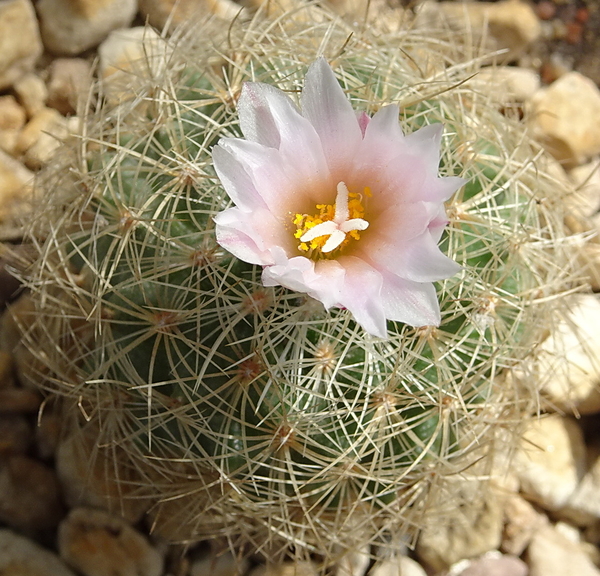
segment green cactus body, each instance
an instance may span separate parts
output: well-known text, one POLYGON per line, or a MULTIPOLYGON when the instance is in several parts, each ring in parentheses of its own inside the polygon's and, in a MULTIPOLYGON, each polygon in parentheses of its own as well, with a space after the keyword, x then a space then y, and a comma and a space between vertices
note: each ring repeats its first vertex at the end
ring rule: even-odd
POLYGON ((208 46, 191 46, 183 36, 174 46, 170 69, 141 87, 136 102, 106 111, 91 124, 76 153, 66 158, 59 185, 45 191, 46 203, 36 230, 53 230, 40 246, 41 258, 28 280, 38 307, 38 328, 30 333, 33 350, 44 350, 44 361, 53 371, 51 388, 77 401, 99 428, 98 445, 118 444, 137 471, 154 510, 181 501, 178 520, 188 540, 225 535, 233 544, 246 543, 275 555, 290 548, 326 553, 369 541, 384 543, 393 531, 417 527, 437 478, 455 474, 493 451, 496 439, 530 407, 531 395, 501 376, 534 351, 548 325, 548 303, 566 287, 569 276, 559 195, 516 123, 500 114, 489 100, 460 83, 477 69, 477 63, 447 66, 434 83, 415 64, 440 57, 449 45, 407 32, 393 40, 358 32, 346 42, 350 29, 321 11, 308 32, 301 21, 286 24, 286 42, 267 32, 270 24, 257 19, 244 34, 234 26, 220 54, 208 46), (209 151, 221 135, 240 135, 233 101, 246 78, 269 83, 295 93, 308 65, 320 53, 327 55, 355 107, 371 113, 386 102, 399 102, 406 134, 434 121, 445 123, 441 175, 462 175, 470 180, 447 205, 450 223, 442 241, 443 251, 463 266, 462 273, 437 285, 442 311, 441 327, 419 329, 388 321, 389 339, 383 342, 366 334, 345 310, 327 310, 307 296, 282 288, 265 288, 260 281, 261 268, 238 261, 215 243, 213 216, 228 206, 229 200, 215 176, 209 151))

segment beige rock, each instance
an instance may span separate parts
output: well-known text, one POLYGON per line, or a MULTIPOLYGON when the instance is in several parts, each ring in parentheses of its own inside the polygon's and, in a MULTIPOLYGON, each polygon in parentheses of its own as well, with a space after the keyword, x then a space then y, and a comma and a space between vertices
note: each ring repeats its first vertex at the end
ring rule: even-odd
POLYGON ((35 308, 30 295, 25 293, 16 300, 10 303, 5 311, 0 317, 0 349, 11 353, 18 382, 22 385, 38 391, 40 376, 43 372, 43 368, 28 348, 22 336, 23 332, 29 328, 35 321, 35 308))
POLYGON ((36 413, 42 401, 40 394, 33 390, 19 387, 8 388, 0 389, 0 414, 23 413, 36 413))
POLYGON ((557 521, 554 525, 554 529, 560 534, 572 542, 578 544, 582 542, 580 530, 572 524, 564 521, 557 521))
POLYGON ((36 544, 30 540, 7 529, 1 529, 0 534, 0 573, 4 576, 75 576, 73 572, 62 562, 58 556, 36 544))
POLYGON ((416 549, 419 559, 437 571, 445 570, 450 566, 462 559, 476 557, 498 548, 501 542, 503 519, 501 500, 498 494, 490 490, 483 498, 481 494, 473 495, 471 502, 456 508, 456 514, 429 525, 422 532, 419 538, 416 549))
POLYGON ((14 365, 12 359, 12 355, 8 352, 4 350, 0 350, 0 389, 10 388, 14 386, 14 376, 13 378, 14 365))
POLYGON ((32 169, 39 169, 47 163, 60 145, 69 135, 68 121, 56 110, 49 108, 44 108, 34 116, 30 120, 20 133, 17 144, 17 150, 24 155, 25 164, 32 169))
POLYGON ((246 559, 241 559, 236 558, 230 553, 216 555, 211 555, 197 560, 192 563, 189 570, 189 576, 238 576, 247 572, 249 563, 246 559))
POLYGON ((20 130, 25 125, 26 119, 26 114, 24 109, 19 104, 13 95, 0 96, 0 131, 9 130, 20 130))
POLYGON ((585 447, 580 427, 574 419, 555 414, 532 421, 525 431, 521 447, 515 460, 515 469, 520 479, 522 491, 529 497, 539 502, 548 510, 557 510, 563 507, 574 494, 579 482, 585 471, 585 447))
POLYGON ((419 6, 415 23, 417 27, 425 30, 429 28, 447 28, 455 32, 472 36, 476 43, 483 39, 485 48, 490 51, 501 50, 505 51, 496 58, 501 62, 509 62, 519 57, 541 34, 541 27, 538 19, 530 5, 519 0, 505 0, 498 2, 454 2, 444 1, 439 3, 427 0, 419 6))
POLYGON ((594 155, 600 153, 600 91, 593 81, 577 72, 571 72, 562 76, 547 88, 541 89, 530 101, 529 123, 534 134, 550 153, 567 168, 572 168, 594 155))
POLYGON ((54 470, 26 456, 17 455, 11 457, 4 461, 0 467, 0 520, 9 526, 24 532, 31 533, 52 528, 58 524, 63 514, 59 486, 54 470))
POLYGON ((575 188, 577 193, 571 198, 571 206, 577 213, 581 214, 585 217, 591 217, 597 213, 600 209, 600 163, 596 160, 584 165, 578 166, 569 172, 569 177, 575 188))
POLYGON ((495 66, 491 67, 482 68, 477 74, 469 83, 474 89, 485 94, 489 94, 496 101, 502 104, 506 104, 512 102, 525 102, 532 98, 535 93, 540 89, 540 79, 538 74, 530 69, 508 66, 495 66))
POLYGON ((41 0, 36 4, 41 24, 42 37, 45 47, 52 52, 63 55, 76 55, 99 44, 112 30, 129 26, 133 19, 137 10, 137 0, 41 0))
POLYGON ((110 100, 114 104, 134 98, 139 85, 145 85, 150 78, 158 78, 164 73, 171 52, 165 40, 149 27, 137 27, 131 29, 115 31, 102 43, 98 50, 100 62, 100 75, 103 81, 104 92, 110 100))
POLYGON ((364 576, 366 573, 371 561, 371 558, 369 552, 370 547, 368 546, 361 550, 352 550, 344 554, 337 562, 335 572, 336 576, 364 576))
POLYGON ((600 572, 587 555, 581 546, 571 541, 550 525, 541 528, 534 536, 527 551, 527 562, 530 569, 529 576, 600 576, 600 572))
MULTIPOLYGON (((18 296, 21 285, 20 281, 15 277, 10 267, 16 264, 14 254, 24 245, 16 246, 11 245, 9 249, 6 243, 5 245, 0 244, 0 309, 4 309, 7 304, 18 296)), ((0 223, 0 242, 5 241, 9 242, 10 238, 4 235, 7 230, 3 228, 2 223, 0 223)), ((2 371, 0 367, 0 388, 3 388, 2 375, 2 371)))
POLYGON ((550 405, 575 414, 590 414, 600 411, 600 300, 596 294, 580 294, 572 297, 570 310, 566 318, 558 323, 549 337, 541 346, 537 366, 535 370, 542 394, 546 397, 550 405))
POLYGON ((588 450, 588 468, 579 483, 577 488, 559 512, 560 516, 564 517, 571 521, 583 526, 589 526, 597 522, 600 517, 600 449, 595 447, 588 450))
POLYGON ((0 222, 23 213, 28 206, 31 199, 32 186, 34 175, 19 162, 4 152, 0 151, 0 222))
POLYGON ((18 155, 17 150, 17 146, 20 130, 0 130, 0 152, 4 152, 13 157, 18 155))
POLYGON ((267 566, 259 566, 250 572, 248 576, 318 576, 319 572, 313 563, 301 561, 302 562, 284 562, 284 563, 267 566))
POLYGON ((3 0, 0 4, 0 90, 10 87, 14 81, 27 72, 32 70, 38 58, 42 53, 43 49, 40 36, 35 12, 31 0, 3 0))
POLYGON ((78 508, 71 511, 67 517, 60 525, 58 535, 58 546, 61 557, 67 563, 85 576, 161 576, 163 567, 163 559, 156 549, 151 546, 145 537, 120 518, 95 509, 78 508))
POLYGON ((25 417, 18 415, 0 415, 0 457, 4 459, 8 456, 18 455, 22 455, 26 453, 32 443, 33 433, 30 426, 25 417))
POLYGON ((45 407, 38 419, 38 424, 35 430, 35 438, 37 451, 41 458, 45 459, 54 458, 58 449, 61 433, 63 426, 63 420, 58 412, 54 412, 50 404, 45 404, 45 407))
POLYGON ((65 502, 69 507, 84 506, 92 506, 115 512, 133 523, 140 521, 150 504, 143 498, 128 498, 128 472, 125 466, 119 467, 123 485, 117 483, 111 478, 115 467, 120 465, 113 460, 119 453, 118 449, 113 450, 103 450, 95 446, 96 439, 93 428, 80 433, 74 434, 60 442, 56 455, 56 467, 63 491, 65 502))
POLYGON ((26 120, 26 115, 25 111, 18 103, 12 95, 0 96, 0 149, 10 155, 15 155, 16 151, 16 145, 19 132, 24 125, 26 120))
POLYGON ((524 562, 515 556, 503 555, 496 551, 492 551, 477 559, 461 561, 452 567, 447 576, 528 576, 528 567, 524 562))
POLYGON ((376 564, 369 572, 368 576, 427 576, 425 570, 417 562, 410 558, 405 556, 400 556, 396 559, 390 559, 376 564))
POLYGON ((149 24, 160 30, 169 29, 186 22, 211 14, 227 19, 232 19, 240 13, 241 5, 229 0, 139 0, 139 7, 141 15, 147 20, 149 24))
POLYGON ((76 112, 79 105, 83 103, 88 96, 91 87, 92 73, 91 67, 88 61, 80 58, 58 58, 52 62, 49 68, 48 93, 47 105, 65 115, 70 115, 76 112))
POLYGON ((502 543, 500 549, 505 553, 516 556, 520 556, 527 547, 536 531, 543 526, 548 523, 548 519, 543 515, 535 510, 533 506, 523 498, 517 494, 511 494, 504 500, 504 509, 505 521, 502 539, 502 543))
POLYGON ((32 73, 28 73, 15 82, 13 88, 18 97, 20 102, 27 112, 28 117, 32 117, 40 112, 44 109, 48 93, 45 83, 40 77, 32 73))

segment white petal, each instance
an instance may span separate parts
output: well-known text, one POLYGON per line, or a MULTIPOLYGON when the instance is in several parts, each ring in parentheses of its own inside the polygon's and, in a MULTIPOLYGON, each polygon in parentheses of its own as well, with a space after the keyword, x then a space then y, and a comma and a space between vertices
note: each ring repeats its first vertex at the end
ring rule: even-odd
POLYGON ((386 269, 403 278, 417 282, 431 282, 441 280, 455 275, 461 270, 461 266, 443 254, 430 234, 426 233, 410 242, 396 259, 388 261, 386 269))
POLYGON ((353 177, 355 187, 370 186, 373 196, 367 200, 377 211, 385 210, 389 205, 422 201, 424 185, 428 178, 432 179, 437 176, 437 172, 428 173, 421 158, 413 156, 407 153, 402 153, 389 158, 386 152, 376 152, 375 148, 368 152, 361 148, 360 155, 353 177))
POLYGON ((241 128, 246 139, 278 149, 282 155, 290 161, 292 170, 296 170, 311 178, 325 178, 329 174, 319 137, 312 124, 302 116, 292 100, 282 91, 270 85, 262 83, 245 83, 238 104, 241 128))
POLYGON ((307 186, 314 186, 315 181, 321 181, 329 178, 329 172, 319 135, 309 120, 302 116, 296 106, 286 94, 273 86, 261 83, 247 83, 244 87, 238 106, 242 131, 247 138, 261 144, 278 149, 282 159, 290 172, 305 180, 307 186))
POLYGON ((345 256, 337 260, 343 266, 346 272, 339 303, 350 311, 357 322, 370 334, 383 338, 387 336, 386 318, 381 293, 383 281, 382 275, 375 269, 362 260, 352 256, 345 256))
POLYGON ((275 286, 280 285, 292 290, 307 294, 323 303, 326 309, 339 304, 340 289, 345 273, 344 268, 335 261, 321 261, 316 264, 311 260, 301 256, 288 259, 279 252, 273 252, 276 264, 263 268, 262 281, 265 286, 275 286))
POLYGON ((385 274, 381 294, 383 305, 387 319, 403 322, 413 327, 430 326, 438 326, 441 321, 441 315, 435 287, 432 283, 419 283, 399 278, 389 274, 385 274))
POLYGON ((253 227, 247 213, 243 213, 239 208, 231 208, 216 215, 214 219, 216 226, 215 230, 217 243, 240 260, 253 264, 265 265, 271 263, 269 255, 260 236, 253 227))
POLYGON ((366 129, 361 151, 375 150, 379 156, 387 156, 388 159, 398 154, 406 151, 404 135, 399 122, 399 109, 397 105, 388 105, 379 109, 372 117, 366 129))
POLYGON ((380 251, 384 253, 397 254, 402 251, 405 244, 412 239, 417 237, 426 232, 431 221, 437 214, 437 207, 425 202, 419 202, 408 204, 399 204, 391 206, 374 220, 372 220, 363 241, 361 235, 361 249, 367 250, 369 254, 380 251))
POLYGON ((227 193, 236 206, 246 209, 251 209, 259 205, 264 205, 264 202, 255 187, 250 176, 243 165, 232 152, 227 149, 220 143, 212 148, 212 155, 215 169, 220 180, 227 193))
POLYGON ((237 208, 231 208, 218 214, 214 218, 216 225, 216 233, 217 243, 238 258, 246 262, 263 265, 270 265, 274 263, 271 251, 274 246, 282 247, 282 249, 293 249, 293 239, 289 233, 273 215, 266 209, 257 209, 252 212, 247 212, 237 208))
POLYGON ((427 172, 437 172, 439 166, 440 154, 440 145, 443 132, 443 125, 435 123, 424 127, 406 136, 406 144, 410 153, 422 158, 425 162, 427 172))
POLYGON ((280 142, 280 134, 271 109, 271 102, 277 102, 277 107, 288 107, 297 112, 295 105, 287 95, 280 90, 268 84, 251 82, 246 82, 243 87, 241 95, 238 101, 237 108, 239 114, 240 126, 246 139, 274 148, 279 148, 280 142))
POLYGON ((424 200, 434 202, 445 202, 459 189, 469 180, 459 177, 445 177, 443 178, 438 178, 436 182, 426 191, 424 200))
POLYGON ((362 139, 362 132, 354 110, 331 69, 325 59, 321 57, 311 65, 306 75, 304 88, 302 92, 302 113, 311 123, 319 135, 323 150, 333 177, 342 180, 340 172, 351 166, 358 147, 362 139))
MULTIPOLYGON (((235 204, 241 207, 253 208, 258 205, 267 206, 273 213, 282 214, 289 212, 298 202, 298 195, 303 189, 294 173, 288 169, 286 163, 277 150, 257 143, 241 139, 227 138, 220 141, 219 146, 229 153, 232 161, 242 168, 248 176, 247 180, 239 179, 239 184, 235 189, 235 195, 230 193, 231 197, 235 204), (258 204, 253 193, 255 190, 262 202, 258 204), (244 188, 248 181, 252 184, 244 188)), ((229 194, 229 187, 224 183, 225 188, 229 194)), ((223 165, 218 167, 218 176, 223 165)))
POLYGON ((375 264, 376 268, 392 272, 400 277, 419 282, 430 282, 450 277, 460 270, 460 266, 445 256, 436 245, 447 220, 438 217, 445 216, 443 205, 421 202, 397 207, 381 215, 373 224, 370 235, 361 237, 361 242, 357 244, 357 256, 375 264))

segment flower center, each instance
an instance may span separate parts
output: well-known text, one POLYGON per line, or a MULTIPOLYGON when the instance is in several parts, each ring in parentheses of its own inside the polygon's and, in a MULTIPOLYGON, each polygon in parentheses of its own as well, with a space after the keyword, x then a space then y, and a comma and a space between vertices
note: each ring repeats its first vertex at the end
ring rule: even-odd
MULTIPOLYGON (((357 193, 350 193, 344 182, 339 182, 337 186, 337 193, 335 205, 321 204, 315 205, 318 212, 314 216, 298 213, 294 215, 293 222, 297 227, 293 237, 299 239, 299 251, 307 252, 309 257, 326 255, 335 250, 343 247, 352 239, 360 240, 360 231, 367 229, 370 223, 363 218, 365 212, 362 202, 362 195, 357 193)), ((369 187, 364 187, 364 196, 372 196, 369 187)))

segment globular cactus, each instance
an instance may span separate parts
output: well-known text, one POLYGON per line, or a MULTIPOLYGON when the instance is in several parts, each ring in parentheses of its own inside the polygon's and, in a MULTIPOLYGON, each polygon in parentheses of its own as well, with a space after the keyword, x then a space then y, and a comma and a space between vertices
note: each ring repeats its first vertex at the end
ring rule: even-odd
POLYGON ((559 294, 571 286, 571 259, 563 219, 561 190, 543 168, 543 154, 529 142, 518 122, 500 112, 489 94, 478 93, 465 81, 479 69, 478 60, 466 60, 459 46, 439 35, 407 31, 391 36, 356 29, 312 6, 273 20, 257 18, 248 26, 232 25, 226 36, 182 33, 171 41, 162 66, 141 65, 135 76, 135 90, 122 104, 99 106, 76 144, 63 149, 57 165, 41 182, 44 202, 30 231, 40 255, 25 277, 37 309, 35 322, 24 335, 45 373, 47 388, 62 396, 74 428, 95 432, 97 446, 115 455, 114 477, 128 484, 123 490, 148 501, 156 529, 170 538, 190 541, 221 537, 249 552, 260 550, 272 559, 286 553, 332 555, 349 547, 392 542, 396 535, 413 533, 442 500, 444 478, 467 473, 476 461, 490 463, 499 442, 511 437, 534 401, 531 390, 506 375, 523 364, 546 335, 559 294), (261 267, 238 260, 216 243, 214 217, 231 204, 212 167, 211 150, 222 136, 241 136, 235 104, 245 80, 264 81, 297 97, 310 63, 324 54, 355 108, 373 115, 384 103, 398 103, 405 134, 439 121, 444 125, 440 176, 462 176, 469 181, 445 204, 449 222, 439 247, 462 267, 459 273, 436 284, 442 315, 441 325, 416 328, 389 320, 387 339, 371 337, 344 308, 326 308, 305 294, 261 284, 261 267))

